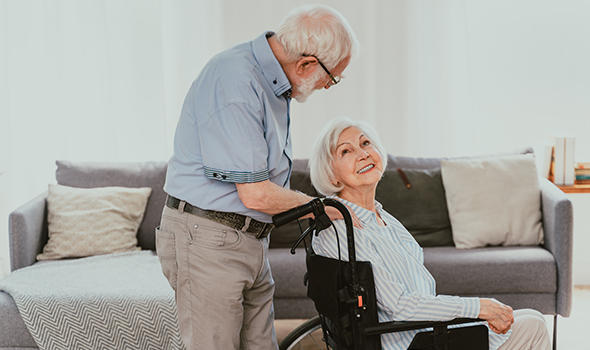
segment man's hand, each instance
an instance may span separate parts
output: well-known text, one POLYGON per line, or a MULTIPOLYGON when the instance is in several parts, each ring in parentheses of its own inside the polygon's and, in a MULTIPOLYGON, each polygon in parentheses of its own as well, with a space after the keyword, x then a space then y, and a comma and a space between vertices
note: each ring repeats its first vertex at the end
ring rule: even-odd
MULTIPOLYGON (((343 216, 342 215, 336 208, 329 206, 325 206, 325 211, 328 216, 332 221, 337 220, 343 220, 343 216)), ((347 206, 346 206, 351 216, 352 222, 354 227, 361 228, 362 228, 362 225, 360 220, 351 209, 347 206)))
POLYGON ((499 334, 505 334, 511 327, 514 321, 513 312, 512 308, 494 299, 480 298, 480 313, 478 317, 488 322, 490 329, 499 334))

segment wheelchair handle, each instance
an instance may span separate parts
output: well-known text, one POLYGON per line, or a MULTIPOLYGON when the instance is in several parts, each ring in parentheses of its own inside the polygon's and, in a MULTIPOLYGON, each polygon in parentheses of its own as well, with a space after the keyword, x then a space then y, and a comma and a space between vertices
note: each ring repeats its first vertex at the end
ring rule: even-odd
POLYGON ((329 227, 331 222, 324 210, 324 206, 331 206, 338 210, 342 215, 345 222, 347 239, 348 255, 351 268, 351 282, 355 289, 358 284, 358 276, 356 264, 356 257, 352 219, 347 207, 337 200, 330 198, 316 198, 307 203, 289 210, 285 212, 277 214, 272 217, 273 225, 280 226, 297 219, 310 213, 314 214, 314 221, 321 224, 316 226, 318 232, 329 227))
POLYGON ((313 212, 319 212, 320 208, 318 207, 324 207, 320 198, 316 198, 311 201, 307 203, 284 212, 277 214, 272 217, 273 224, 278 227, 286 224, 297 219, 306 215, 313 212))

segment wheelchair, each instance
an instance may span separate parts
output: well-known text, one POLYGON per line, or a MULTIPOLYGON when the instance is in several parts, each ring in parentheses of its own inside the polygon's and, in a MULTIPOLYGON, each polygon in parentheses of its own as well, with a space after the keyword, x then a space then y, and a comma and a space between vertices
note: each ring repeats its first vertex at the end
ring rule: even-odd
POLYGON ((332 350, 382 350, 381 334, 413 330, 423 330, 415 335, 409 349, 414 350, 478 350, 488 349, 488 329, 484 324, 468 325, 461 327, 448 327, 452 325, 481 322, 481 319, 461 318, 445 321, 402 321, 378 322, 377 303, 372 268, 370 262, 356 260, 353 226, 351 217, 345 205, 331 198, 317 198, 308 203, 272 217, 275 226, 280 226, 311 213, 315 218, 312 223, 299 237, 291 249, 291 254, 295 254, 295 249, 303 242, 305 246, 307 271, 304 282, 308 289, 307 293, 314 303, 318 315, 293 330, 280 344, 279 350, 327 349, 332 350), (349 262, 339 259, 327 258, 314 253, 311 244, 313 237, 333 224, 325 212, 325 206, 334 207, 343 215, 346 227, 349 262))

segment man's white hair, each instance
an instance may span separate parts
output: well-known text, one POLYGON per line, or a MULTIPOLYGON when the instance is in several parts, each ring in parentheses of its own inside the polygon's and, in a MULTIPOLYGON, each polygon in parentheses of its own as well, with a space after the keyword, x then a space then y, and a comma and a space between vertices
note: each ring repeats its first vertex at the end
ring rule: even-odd
POLYGON ((383 171, 386 169, 388 157, 376 131, 370 124, 360 121, 356 121, 346 118, 338 118, 333 120, 324 127, 315 143, 312 155, 309 164, 311 181, 316 190, 325 196, 336 195, 343 189, 343 185, 337 186, 333 184, 334 174, 332 168, 333 156, 333 152, 336 148, 338 139, 343 131, 350 127, 355 127, 361 131, 372 143, 381 158, 383 166, 383 171))
POLYGON ((285 50, 289 59, 295 61, 304 55, 314 55, 331 70, 348 56, 354 57, 358 49, 358 42, 355 35, 347 21, 337 10, 324 5, 306 5, 292 10, 282 22, 276 33, 277 38, 285 50))

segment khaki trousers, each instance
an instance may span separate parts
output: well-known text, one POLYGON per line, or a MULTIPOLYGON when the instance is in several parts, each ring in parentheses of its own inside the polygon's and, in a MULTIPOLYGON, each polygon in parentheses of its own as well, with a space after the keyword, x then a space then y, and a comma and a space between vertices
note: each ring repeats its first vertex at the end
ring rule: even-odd
POLYGON ((252 350, 274 350, 278 349, 273 323, 274 314, 272 301, 274 289, 274 285, 268 260, 268 238, 258 240, 245 232, 197 216, 164 206, 160 227, 156 229, 156 248, 164 274, 175 292, 181 336, 188 350, 229 350, 233 349, 252 350))
POLYGON ((497 349, 501 350, 550 350, 551 346, 549 334, 545 322, 544 316, 538 311, 530 309, 514 310, 514 322, 512 326, 512 332, 510 336, 504 344, 497 349))

